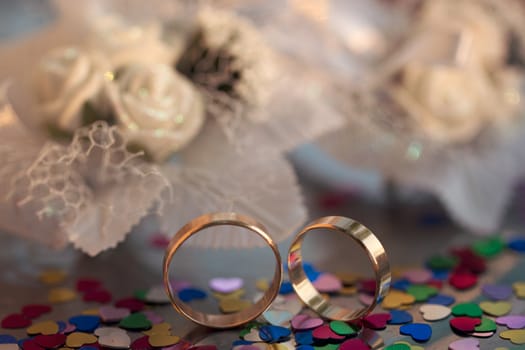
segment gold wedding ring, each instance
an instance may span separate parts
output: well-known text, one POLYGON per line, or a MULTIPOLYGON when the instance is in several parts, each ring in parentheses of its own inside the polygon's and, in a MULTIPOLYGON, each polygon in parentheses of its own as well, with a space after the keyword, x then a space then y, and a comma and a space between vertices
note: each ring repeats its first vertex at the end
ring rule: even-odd
POLYGON ((336 216, 328 216, 316 220, 307 225, 303 230, 296 235, 288 252, 288 272, 290 280, 295 291, 302 301, 310 308, 326 319, 347 321, 359 319, 370 313, 374 308, 387 294, 390 286, 391 278, 390 268, 387 255, 381 243, 371 231, 360 223, 348 218, 336 216), (366 252, 373 266, 376 283, 374 299, 369 306, 356 310, 347 309, 332 304, 319 293, 306 275, 303 266, 301 250, 302 244, 306 234, 319 229, 333 230, 342 233, 356 241, 366 252))
POLYGON ((165 289, 175 310, 187 318, 201 325, 214 328, 229 328, 239 326, 255 319, 268 309, 271 304, 278 294, 282 280, 283 268, 279 251, 275 243, 267 233, 265 227, 252 218, 234 213, 215 213, 201 216, 194 219, 188 223, 183 227, 174 235, 169 244, 166 251, 163 264, 163 278, 165 289), (169 268, 174 255, 187 239, 202 230, 210 227, 225 225, 242 227, 259 235, 267 244, 272 250, 276 260, 276 264, 272 282, 270 286, 259 300, 251 306, 237 313, 231 314, 208 314, 193 309, 188 305, 181 301, 177 295, 173 293, 169 276, 169 268))

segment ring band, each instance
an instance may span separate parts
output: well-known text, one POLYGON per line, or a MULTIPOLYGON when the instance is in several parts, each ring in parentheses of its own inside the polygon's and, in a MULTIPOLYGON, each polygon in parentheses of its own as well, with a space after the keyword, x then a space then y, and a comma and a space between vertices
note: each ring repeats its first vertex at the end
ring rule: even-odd
POLYGON ((296 293, 303 302, 310 308, 325 318, 333 320, 350 321, 363 317, 370 313, 374 308, 387 294, 390 286, 391 278, 390 267, 386 253, 381 243, 371 231, 363 225, 351 219, 337 216, 328 216, 316 220, 307 225, 304 229, 295 236, 288 253, 288 272, 291 283, 296 293), (375 275, 376 285, 374 298, 371 304, 363 309, 357 310, 346 309, 332 304, 319 293, 307 277, 303 268, 301 248, 304 237, 309 232, 317 229, 328 229, 343 233, 357 242, 366 252, 373 266, 375 275))
POLYGON ((267 233, 265 227, 252 218, 234 213, 215 213, 201 216, 194 219, 181 228, 173 237, 168 246, 164 257, 163 268, 163 279, 165 289, 175 310, 192 321, 201 325, 213 328, 230 328, 239 326, 255 319, 268 309, 271 304, 278 294, 282 280, 283 268, 279 251, 275 243, 267 233), (226 225, 242 227, 254 232, 260 236, 268 245, 272 250, 276 260, 276 264, 272 282, 270 286, 260 300, 251 306, 239 312, 232 314, 208 314, 193 309, 181 301, 178 296, 173 293, 170 282, 169 273, 169 268, 173 257, 177 251, 188 238, 202 230, 214 226, 219 226, 226 225))

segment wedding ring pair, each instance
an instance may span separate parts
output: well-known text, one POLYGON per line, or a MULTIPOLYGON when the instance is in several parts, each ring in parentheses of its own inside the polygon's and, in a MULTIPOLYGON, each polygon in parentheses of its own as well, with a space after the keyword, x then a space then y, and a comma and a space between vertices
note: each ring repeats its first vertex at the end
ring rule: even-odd
MULTIPOLYGON (((239 326, 255 319, 270 307, 273 301, 278 295, 282 281, 283 267, 280 254, 276 244, 269 235, 263 225, 249 217, 234 213, 215 213, 201 216, 194 219, 181 228, 172 238, 165 254, 163 265, 163 278, 166 291, 175 310, 187 318, 201 325, 213 328, 229 328, 239 326), (169 268, 174 255, 186 240, 200 231, 210 227, 226 225, 242 227, 259 235, 272 250, 276 260, 276 266, 271 284, 262 297, 253 305, 237 313, 231 314, 208 314, 195 310, 181 301, 172 289, 169 276, 169 268)), ((391 277, 389 263, 386 253, 381 243, 371 231, 361 224, 349 218, 337 216, 330 216, 320 218, 310 223, 301 230, 295 237, 288 252, 287 261, 289 279, 297 295, 307 306, 324 318, 335 320, 349 321, 358 319, 369 314, 388 292, 390 285, 391 277), (303 240, 307 234, 319 229, 334 230, 351 238, 365 250, 374 269, 376 283, 375 294, 371 304, 359 310, 346 309, 332 304, 323 296, 319 293, 307 276, 304 270, 301 249, 303 240)))

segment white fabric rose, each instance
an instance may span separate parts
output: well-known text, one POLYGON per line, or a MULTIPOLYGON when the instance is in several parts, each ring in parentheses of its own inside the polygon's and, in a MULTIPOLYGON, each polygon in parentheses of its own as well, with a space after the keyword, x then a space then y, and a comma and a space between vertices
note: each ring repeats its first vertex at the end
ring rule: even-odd
POLYGON ((114 16, 107 16, 95 22, 92 31, 91 36, 88 40, 89 45, 95 49, 99 50, 107 56, 113 68, 116 69, 130 63, 159 63, 172 64, 175 58, 176 51, 174 46, 168 46, 162 39, 162 29, 159 23, 155 22, 145 25, 129 25, 122 20, 122 18, 114 16))
POLYGON ((497 115, 497 111, 493 110, 500 104, 497 88, 484 71, 477 69, 453 66, 414 64, 406 66, 402 75, 401 88, 396 90, 398 101, 407 108, 417 123, 431 138, 445 142, 461 142, 471 139, 478 134, 484 125, 497 115))
POLYGON ((204 107, 201 95, 185 78, 178 74, 169 66, 162 64, 136 64, 125 67, 119 74, 115 88, 111 89, 110 98, 112 102, 117 122, 128 135, 131 141, 136 143, 145 148, 148 154, 156 161, 161 161, 190 142, 198 133, 204 123, 204 107))
POLYGON ((67 47, 53 50, 43 57, 37 67, 35 74, 35 84, 37 95, 38 111, 47 123, 51 124, 62 130, 71 132, 81 126, 83 105, 98 98, 104 84, 104 75, 108 70, 107 62, 97 54, 73 47, 67 47))

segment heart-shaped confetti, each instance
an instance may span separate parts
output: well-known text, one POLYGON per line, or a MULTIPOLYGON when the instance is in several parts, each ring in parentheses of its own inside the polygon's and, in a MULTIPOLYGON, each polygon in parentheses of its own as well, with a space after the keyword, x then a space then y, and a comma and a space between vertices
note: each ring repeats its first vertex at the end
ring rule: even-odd
POLYGON ((330 326, 327 324, 323 324, 323 325, 319 327, 314 329, 312 333, 313 338, 319 340, 340 340, 345 339, 345 337, 337 334, 335 332, 331 330, 330 326))
POLYGON ((214 291, 221 293, 230 293, 242 288, 244 285, 244 279, 237 277, 228 278, 220 277, 210 279, 209 283, 209 287, 214 291))
POLYGON ((35 340, 33 339, 26 339, 22 341, 21 342, 21 347, 25 350, 44 350, 44 348, 37 344, 35 340))
POLYGON ((452 309, 452 314, 455 316, 467 316, 476 318, 477 317, 481 317, 483 313, 483 312, 479 305, 474 303, 462 303, 455 305, 452 309))
POLYGON ((156 335, 151 335, 149 338, 149 342, 151 346, 156 347, 165 347, 173 345, 179 342, 180 341, 180 337, 171 335, 161 334, 154 334, 156 335))
POLYGON ((146 331, 143 331, 143 334, 150 336, 155 335, 171 335, 171 324, 167 323, 160 323, 162 324, 157 324, 152 326, 152 328, 146 331))
POLYGON ((413 269, 406 271, 403 275, 403 277, 409 281, 414 284, 424 284, 432 279, 433 276, 431 271, 424 269, 413 269))
POLYGON ((483 257, 490 258, 495 257, 503 251, 505 244, 501 237, 491 237, 475 242, 472 246, 472 248, 475 253, 483 257))
POLYGON ((429 304, 437 304, 441 305, 448 306, 452 305, 455 301, 455 298, 451 296, 442 294, 438 294, 428 299, 427 302, 429 304))
POLYGON ((482 286, 482 291, 485 296, 495 301, 506 300, 510 298, 513 292, 512 288, 508 285, 486 284, 482 286))
POLYGON ((64 271, 55 269, 50 269, 45 271, 44 271, 40 274, 39 279, 42 283, 50 285, 55 284, 57 284, 63 282, 66 277, 66 273, 64 271))
POLYGON ((97 337, 91 334, 86 333, 82 332, 75 332, 70 334, 69 334, 66 339, 66 346, 72 348, 78 348, 86 344, 92 344, 98 341, 97 337))
POLYGON ((120 308, 125 308, 129 310, 131 312, 138 312, 143 310, 145 306, 144 302, 136 298, 123 298, 125 299, 121 299, 116 302, 115 303, 115 307, 120 308))
POLYGON ((451 309, 446 306, 435 304, 426 304, 421 306, 419 310, 421 313, 424 320, 432 322, 442 320, 448 317, 451 313, 451 309))
POLYGON ((111 306, 104 306, 99 309, 99 313, 100 317, 104 322, 109 323, 118 322, 129 315, 130 313, 129 309, 123 308, 118 308, 111 306))
POLYGON ((266 342, 271 343, 281 342, 290 337, 291 332, 288 328, 277 326, 271 325, 267 325, 269 326, 264 326, 259 329, 259 336, 262 340, 266 342))
POLYGON ((112 299, 112 295, 107 290, 103 289, 97 289, 95 290, 90 290, 86 292, 83 296, 83 300, 87 302, 109 303, 112 299))
POLYGON ((513 285, 513 289, 516 296, 517 297, 521 299, 525 299, 525 282, 515 282, 513 285))
POLYGON ((2 328, 9 329, 16 329, 25 328, 31 325, 31 320, 26 317, 25 315, 21 314, 10 314, 3 318, 0 324, 2 328))
POLYGON ((47 305, 35 304, 29 304, 31 305, 27 305, 22 308, 22 314, 28 318, 34 319, 39 317, 44 314, 48 313, 52 311, 51 307, 47 305))
POLYGON ((65 344, 66 339, 66 335, 62 334, 42 335, 42 334, 35 337, 34 340, 37 344, 47 349, 52 349, 60 347, 65 344))
POLYGON ((178 296, 181 301, 185 302, 189 302, 195 300, 201 300, 206 298, 207 296, 206 292, 202 290, 194 288, 188 288, 182 290, 178 292, 178 296))
POLYGON ((525 328, 525 316, 523 315, 507 315, 509 316, 504 316, 496 318, 496 323, 499 325, 503 325, 510 329, 520 329, 525 328))
POLYGON ((320 293, 333 293, 339 291, 343 286, 341 280, 335 275, 328 273, 320 274, 313 284, 314 286, 320 293))
POLYGON ((479 318, 474 318, 466 316, 459 316, 461 317, 457 317, 450 320, 450 325, 453 330, 459 333, 471 333, 475 331, 475 327, 481 324, 481 319, 479 318))
POLYGON ((477 282, 477 276, 471 273, 467 272, 455 272, 450 276, 449 281, 450 285, 454 287, 459 290, 465 290, 471 288, 475 286, 477 282))
POLYGON ((151 310, 144 310, 142 312, 152 324, 159 324, 164 322, 164 318, 160 315, 151 310))
POLYGON ((36 323, 26 329, 27 334, 30 335, 36 335, 41 334, 46 335, 50 335, 58 333, 59 329, 58 325, 56 322, 52 321, 45 321, 37 323, 36 323))
POLYGON ((152 350, 153 348, 149 343, 149 336, 146 336, 138 338, 132 342, 130 346, 132 350, 152 350))
POLYGON ((512 239, 508 242, 508 247, 513 250, 517 252, 521 252, 521 253, 525 252, 525 238, 518 238, 520 237, 512 239))
POLYGON ((298 345, 311 345, 314 343, 313 336, 311 331, 301 331, 303 332, 298 332, 294 334, 294 336, 295 340, 298 345))
POLYGON ((386 328, 387 322, 391 320, 391 314, 389 313, 377 313, 375 314, 371 314, 366 316, 363 320, 363 325, 368 328, 376 330, 380 330, 386 328))
POLYGON ((400 334, 407 335, 411 336, 414 341, 419 342, 426 342, 431 339, 432 333, 432 328, 428 324, 418 323, 411 323, 413 324, 408 324, 400 326, 400 334))
POLYGON ((290 281, 283 281, 281 284, 279 291, 279 294, 282 295, 287 295, 293 293, 293 287, 290 281))
POLYGON ((248 308, 253 304, 250 301, 238 299, 224 299, 220 301, 219 306, 220 310, 224 313, 228 314, 229 313, 236 313, 248 308))
POLYGON ((0 344, 0 350, 20 350, 18 344, 0 344))
POLYGON ((90 333, 97 329, 100 323, 100 319, 98 316, 90 315, 81 315, 77 316, 74 316, 69 319, 69 323, 74 324, 78 332, 86 332, 90 333))
POLYGON ((472 350, 479 349, 479 340, 472 338, 466 338, 464 339, 460 339, 450 343, 448 349, 451 350, 472 350))
POLYGON ((428 267, 432 269, 433 270, 449 270, 453 268, 458 265, 458 260, 457 258, 453 256, 449 256, 435 255, 430 258, 427 262, 428 267))
POLYGON ((131 344, 131 340, 126 332, 119 329, 117 329, 112 332, 103 335, 99 337, 98 342, 100 345, 106 348, 117 349, 128 349, 131 344))
POLYGON ((501 301, 497 302, 484 301, 479 304, 480 308, 488 315, 497 317, 502 316, 507 314, 511 311, 512 307, 512 305, 508 302, 501 301))
POLYGON ((341 321, 331 321, 329 324, 331 330, 337 334, 340 335, 347 337, 353 336, 357 335, 357 330, 353 327, 348 324, 348 323, 341 321))
POLYGON ((377 284, 375 279, 364 279, 366 280, 361 280, 359 284, 359 290, 363 292, 374 296, 376 288, 376 284, 377 284))
POLYGON ((269 323, 273 325, 284 326, 285 326, 291 321, 294 316, 291 312, 284 310, 268 310, 262 314, 262 317, 269 323))
MULTIPOLYGON (((362 293, 361 292, 358 296, 358 299, 360 303, 366 306, 367 306, 371 305, 374 301, 375 300, 374 296, 362 293)), ((383 305, 383 308, 387 309, 388 308, 383 305)))
POLYGON ((405 311, 401 310, 391 310, 390 312, 391 318, 388 322, 388 324, 395 325, 404 324, 409 323, 413 321, 413 318, 411 314, 405 311))
POLYGON ((513 344, 521 345, 525 344, 525 329, 521 329, 519 330, 507 330, 500 333, 501 338, 510 340, 513 344))
POLYGON ((155 286, 149 289, 145 295, 145 299, 148 303, 157 304, 166 304, 170 303, 169 297, 168 296, 165 291, 164 286, 160 285, 159 286, 155 286))
POLYGON ((497 328, 497 327, 496 323, 492 320, 487 318, 482 318, 481 321, 480 325, 479 325, 475 327, 475 332, 487 333, 488 332, 495 332, 497 328))
POLYGON ((135 313, 126 317, 120 321, 119 326, 126 329, 136 331, 143 330, 151 328, 152 324, 151 323, 144 314, 140 313, 135 313))
POLYGON ((5 334, 0 334, 0 344, 17 344, 17 340, 14 336, 5 334))
POLYGON ((84 293, 89 291, 96 290, 100 288, 102 284, 99 280, 92 278, 81 278, 77 280, 76 285, 76 290, 79 292, 84 293))
POLYGON ((394 343, 384 348, 383 350, 411 350, 411 347, 405 343, 394 343))
POLYGON ((309 315, 304 314, 300 314, 298 315, 297 315, 291 320, 291 324, 294 329, 299 331, 304 330, 308 330, 313 329, 319 327, 323 324, 323 320, 319 318, 314 318, 309 316, 309 315))
POLYGON ((50 291, 48 297, 48 301, 55 304, 60 303, 64 303, 69 302, 75 299, 76 297, 76 293, 72 290, 68 288, 56 288, 51 290, 50 291))
POLYGON ((423 347, 416 345, 411 344, 407 342, 401 341, 397 341, 399 342, 395 342, 394 345, 404 345, 408 346, 410 350, 426 350, 423 347))
POLYGON ((386 309, 396 309, 406 305, 412 305, 415 301, 415 297, 407 293, 395 290, 391 290, 386 297, 382 300, 381 306, 386 309))
POLYGON ((427 300, 432 296, 434 296, 438 294, 438 292, 437 288, 431 286, 423 285, 412 285, 407 288, 406 293, 410 294, 410 295, 414 296, 416 302, 423 302, 427 300))
POLYGON ((344 341, 339 347, 339 350, 371 350, 370 346, 358 338, 355 338, 344 341))

